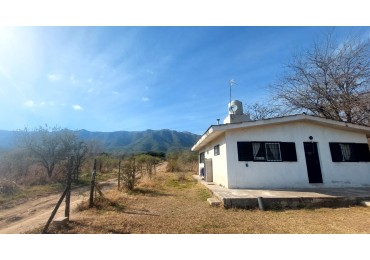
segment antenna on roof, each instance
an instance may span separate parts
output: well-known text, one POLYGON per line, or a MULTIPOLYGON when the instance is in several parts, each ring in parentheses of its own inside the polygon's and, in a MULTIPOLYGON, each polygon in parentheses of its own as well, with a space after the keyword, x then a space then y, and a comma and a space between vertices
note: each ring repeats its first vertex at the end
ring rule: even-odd
POLYGON ((229 81, 230 89, 230 96, 229 105, 229 109, 231 106, 231 102, 232 100, 231 98, 232 94, 231 96, 232 92, 232 86, 234 85, 238 85, 237 82, 236 84, 234 79, 232 79, 229 81))
POLYGON ((229 82, 230 88, 230 100, 229 104, 231 104, 231 100, 232 86, 236 84, 234 80, 235 79, 231 79, 229 82))

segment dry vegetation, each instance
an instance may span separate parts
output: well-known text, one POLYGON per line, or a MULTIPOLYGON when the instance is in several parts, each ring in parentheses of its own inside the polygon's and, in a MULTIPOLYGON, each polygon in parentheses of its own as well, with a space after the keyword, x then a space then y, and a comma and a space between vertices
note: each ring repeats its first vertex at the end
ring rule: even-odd
MULTIPOLYGON (((243 210, 237 209, 212 208, 207 204, 206 199, 211 196, 208 190, 192 178, 191 173, 184 175, 177 173, 168 173, 164 172, 165 165, 161 165, 158 169, 157 174, 150 179, 146 178, 139 182, 137 188, 130 192, 122 192, 114 190, 105 193, 105 198, 100 198, 96 201, 97 206, 92 209, 88 209, 86 204, 81 204, 76 212, 72 213, 71 223, 68 228, 58 230, 52 227, 49 233, 76 233, 89 234, 93 233, 106 234, 118 233, 171 234, 195 234, 199 233, 208 234, 279 234, 346 233, 370 233, 370 209, 365 207, 335 208, 308 209, 275 211, 243 210)), ((39 233, 37 229, 32 233, 39 233)))

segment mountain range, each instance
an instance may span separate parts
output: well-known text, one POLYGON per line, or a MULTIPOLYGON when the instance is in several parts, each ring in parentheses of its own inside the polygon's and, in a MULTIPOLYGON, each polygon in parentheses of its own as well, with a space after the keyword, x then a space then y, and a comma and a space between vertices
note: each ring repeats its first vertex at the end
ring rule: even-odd
MULTIPOLYGON (((103 132, 93 132, 85 130, 80 130, 74 131, 78 137, 85 141, 92 140, 96 140, 100 141, 105 151, 109 152, 116 151, 132 153, 147 152, 151 151, 160 152, 165 152, 184 150, 189 150, 201 136, 188 132, 180 132, 167 129, 162 130, 129 131, 103 132)), ((0 149, 6 149, 11 148, 14 144, 15 131, 8 131, 0 130, 0 149)))

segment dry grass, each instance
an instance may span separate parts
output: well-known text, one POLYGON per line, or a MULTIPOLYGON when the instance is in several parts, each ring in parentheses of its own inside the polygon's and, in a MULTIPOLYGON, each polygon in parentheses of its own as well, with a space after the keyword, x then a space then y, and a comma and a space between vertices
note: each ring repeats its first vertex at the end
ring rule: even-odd
POLYGON ((208 190, 200 184, 193 180, 190 173, 184 177, 180 174, 160 171, 154 178, 141 181, 137 188, 132 193, 125 193, 113 191, 105 194, 106 199, 102 199, 97 202, 98 206, 92 209, 83 208, 81 212, 73 212, 71 222, 68 228, 60 230, 50 229, 50 233, 81 233, 86 234, 97 233, 101 234, 110 233, 176 234, 195 234, 199 233, 208 234, 303 234, 324 233, 329 234, 340 233, 370 233, 370 208, 361 207, 308 209, 296 210, 270 211, 227 209, 210 207, 205 200, 211 196, 208 190))

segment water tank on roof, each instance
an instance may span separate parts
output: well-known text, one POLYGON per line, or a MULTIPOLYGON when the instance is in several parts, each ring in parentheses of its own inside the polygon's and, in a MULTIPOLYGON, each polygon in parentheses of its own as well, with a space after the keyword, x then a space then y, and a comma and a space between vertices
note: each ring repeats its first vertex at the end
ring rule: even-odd
POLYGON ((234 100, 229 103, 229 114, 236 115, 243 115, 243 109, 242 102, 238 100, 234 100))

